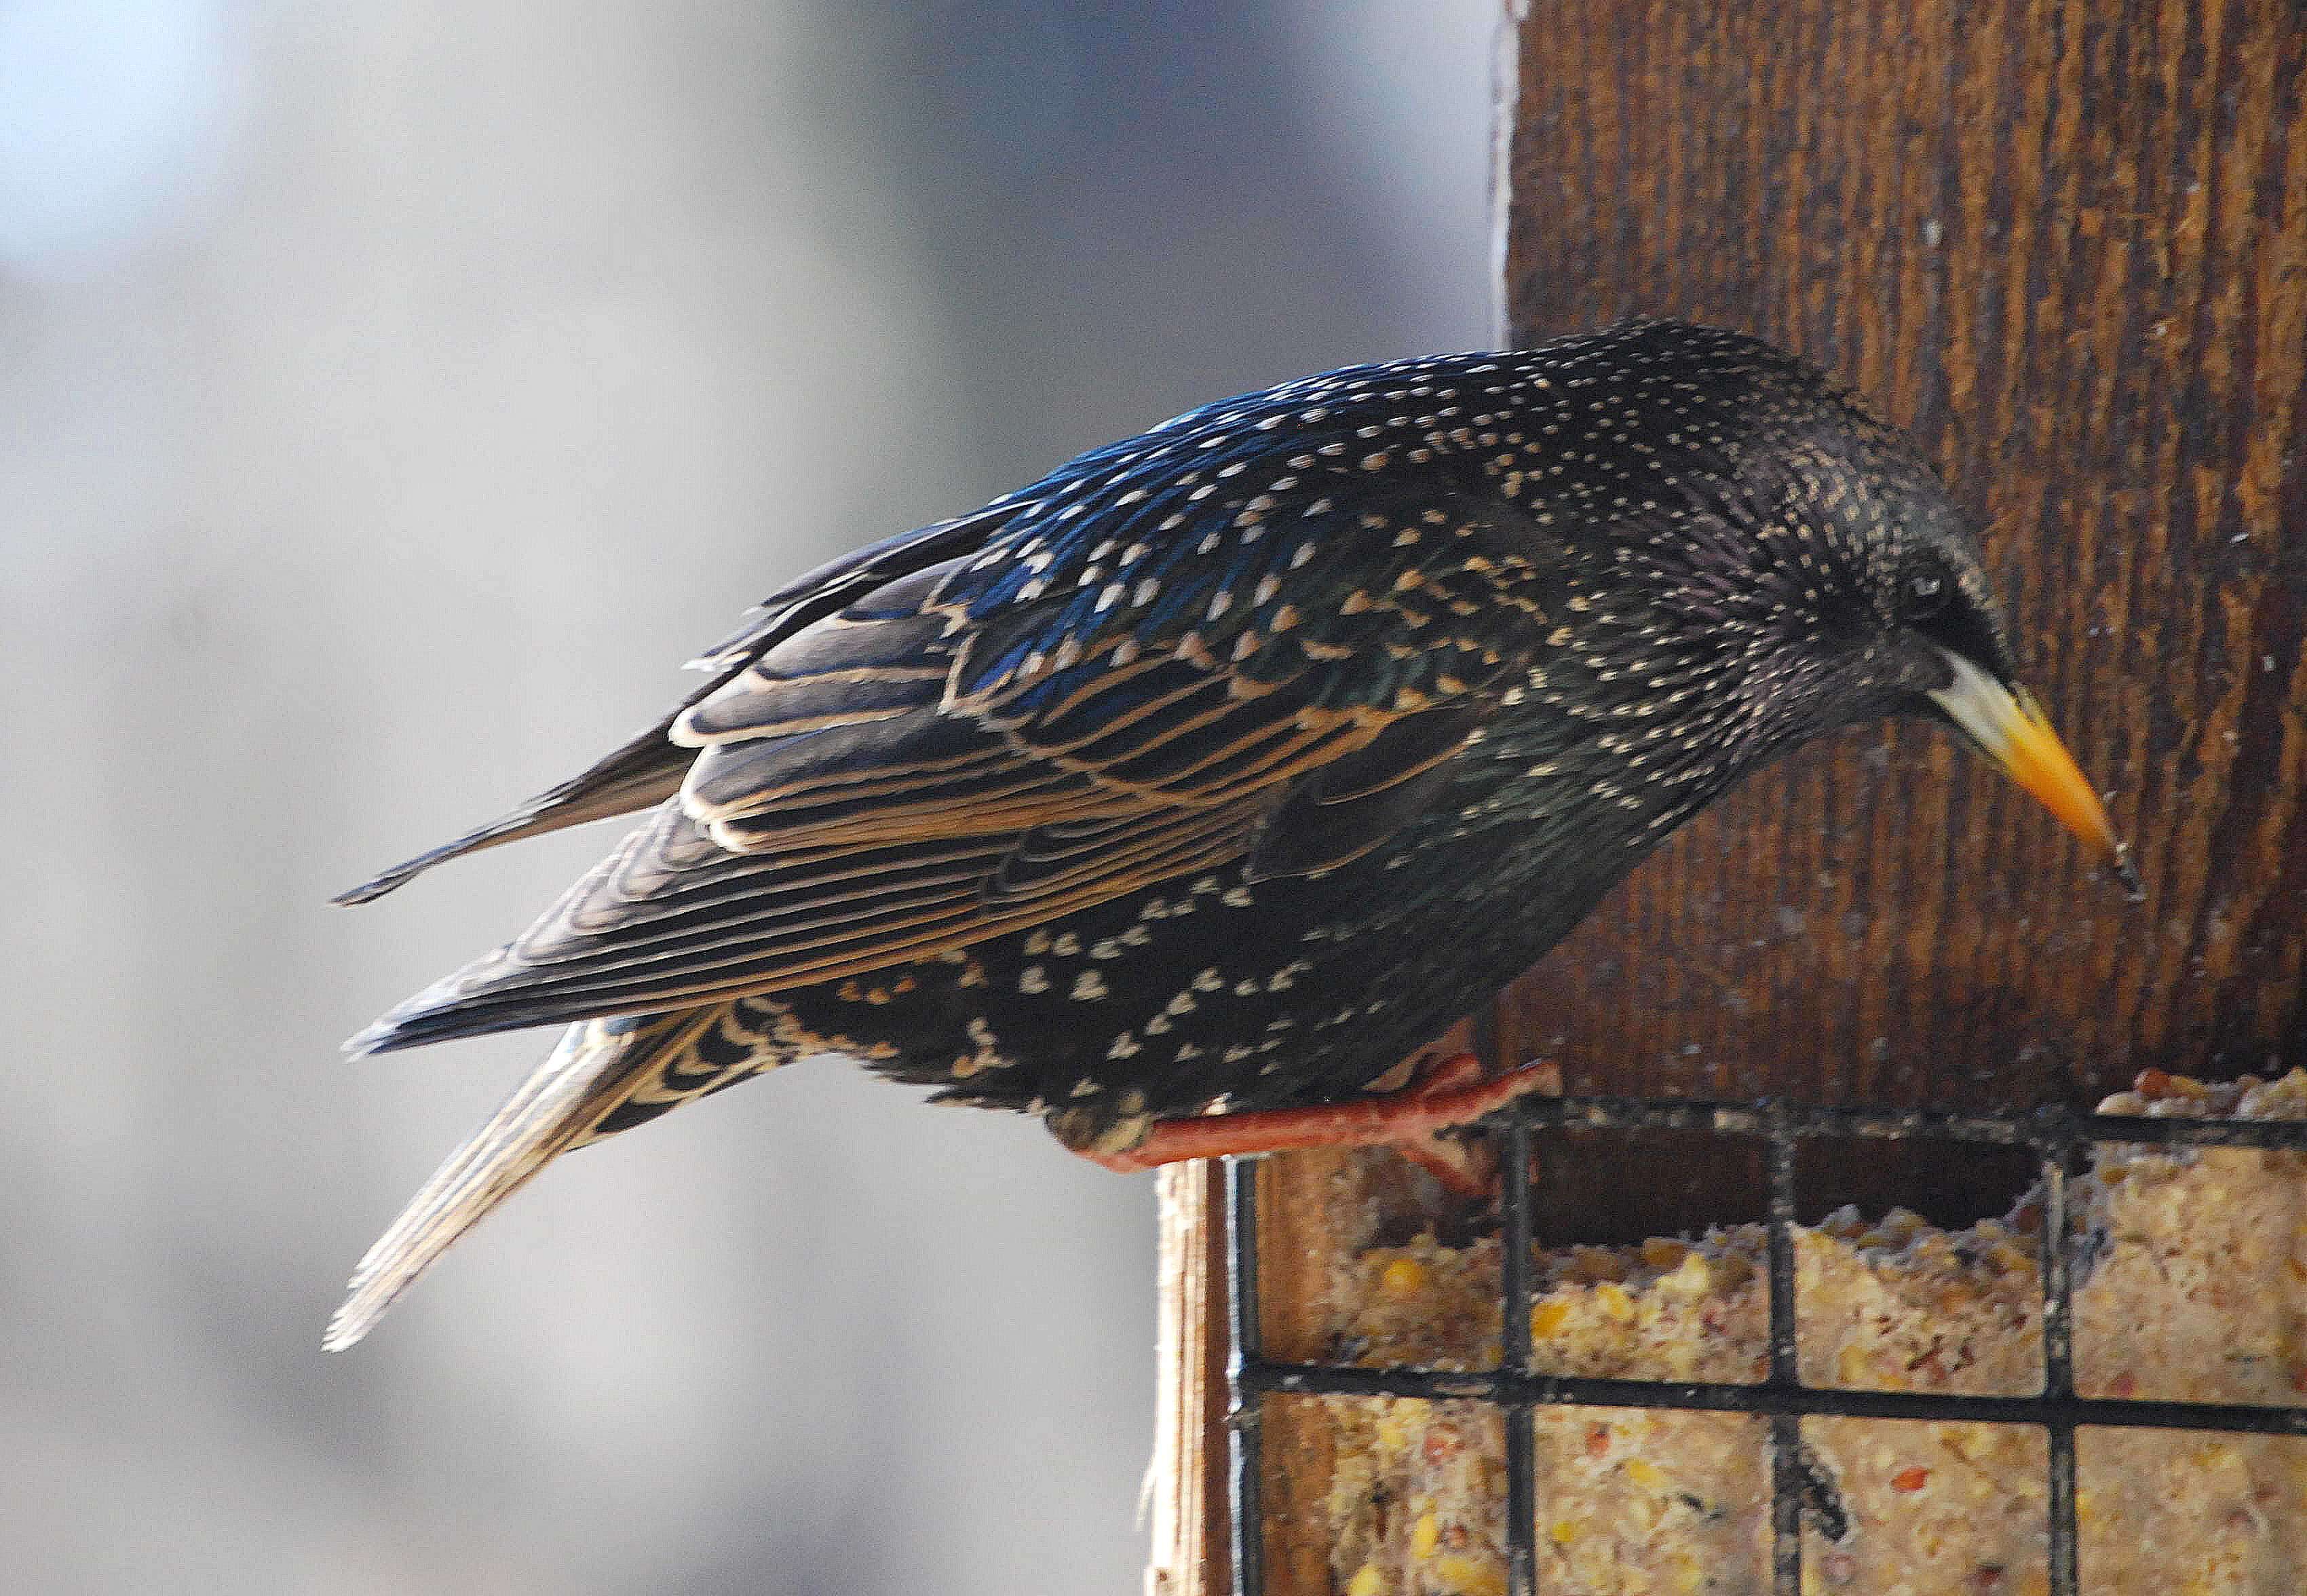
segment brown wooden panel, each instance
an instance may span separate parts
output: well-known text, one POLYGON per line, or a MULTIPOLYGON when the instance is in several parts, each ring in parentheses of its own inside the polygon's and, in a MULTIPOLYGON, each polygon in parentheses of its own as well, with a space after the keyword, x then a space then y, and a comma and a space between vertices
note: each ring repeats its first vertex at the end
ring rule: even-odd
POLYGON ((2307 1061, 2307 35, 2288 0, 2072 4, 1906 0, 1681 4, 1562 0, 1531 6, 1521 31, 1506 276, 1513 336, 1526 341, 1642 310, 1752 329, 1817 359, 1919 435, 1983 526, 2031 682, 2134 842, 2148 899, 2131 905, 2030 802, 1930 727, 1856 733, 1762 775, 1677 837, 1500 1005, 1505 1052, 1558 1058, 1574 1090, 2007 1104, 2092 1098, 2148 1065, 2216 1076, 2307 1061))
POLYGON ((1146 1596, 1224 1596, 1231 1590, 1225 1412, 1228 1334, 1224 1171, 1216 1160, 1167 1166, 1159 1171, 1160 1284, 1157 1332, 1157 1422, 1147 1485, 1151 1554, 1145 1585, 1146 1596))

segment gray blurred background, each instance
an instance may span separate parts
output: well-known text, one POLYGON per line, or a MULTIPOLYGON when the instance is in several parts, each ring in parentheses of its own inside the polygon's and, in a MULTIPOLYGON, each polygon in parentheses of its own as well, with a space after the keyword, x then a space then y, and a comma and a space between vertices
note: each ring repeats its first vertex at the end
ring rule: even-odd
POLYGON ((1134 1592, 1144 1553, 1134 1518, 1153 1416, 1153 1188, 1076 1162, 1027 1121, 922 1108, 913 1094, 819 1060, 558 1166, 430 1277, 366 1345, 323 1359, 317 1337, 347 1267, 422 1179, 544 1050, 536 1034, 343 1065, 336 1043, 383 1007, 510 932, 613 839, 596 829, 483 856, 358 913, 325 908, 327 895, 574 770, 686 690, 674 666, 785 577, 843 548, 953 512, 1196 402, 1327 366, 1487 341, 1490 4, 1282 3, 1201 7, 630 4, 0 2, 0 812, 7 1111, 0 1122, 0 1585, 9 1591, 1134 1592))

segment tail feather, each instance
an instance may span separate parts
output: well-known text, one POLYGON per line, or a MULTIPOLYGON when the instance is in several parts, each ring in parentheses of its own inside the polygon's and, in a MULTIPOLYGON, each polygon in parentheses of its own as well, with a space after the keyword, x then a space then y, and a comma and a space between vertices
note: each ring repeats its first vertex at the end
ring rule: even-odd
POLYGON ((634 1019, 583 1022, 570 1027, 555 1050, 492 1119, 449 1158, 361 1260, 323 1336, 325 1351, 344 1351, 364 1336, 394 1300, 457 1240, 560 1154, 777 1061, 760 1052, 759 1033, 741 1033, 756 1046, 739 1055, 728 1048, 732 1005, 723 1005, 634 1019), (708 1043, 710 1053, 699 1057, 699 1043, 708 1043))

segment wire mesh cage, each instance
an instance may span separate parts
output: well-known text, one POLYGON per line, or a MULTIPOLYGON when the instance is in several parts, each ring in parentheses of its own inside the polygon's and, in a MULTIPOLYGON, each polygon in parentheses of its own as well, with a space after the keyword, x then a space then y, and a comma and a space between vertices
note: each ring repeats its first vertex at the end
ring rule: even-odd
POLYGON ((1228 1367, 1231 1547, 1238 1596, 1285 1596, 1269 1583, 1264 1560, 1261 1439, 1264 1399, 1280 1396, 1396 1397, 1474 1404, 1502 1420, 1505 1455, 1504 1516, 1508 1596, 1535 1596, 1542 1590, 1533 1418, 1546 1408, 1660 1409, 1758 1415, 1768 1424, 1770 1587, 1781 1596, 1804 1591, 1805 1521, 1839 1540, 1841 1516, 1802 1441, 1805 1418, 1956 1421, 2036 1427, 2045 1436, 2047 1589, 2055 1596, 2080 1592, 2076 1432, 2084 1426, 2307 1437, 2307 1407, 2078 1394, 2073 1332, 2077 1249, 2069 1185, 2087 1149, 2103 1145, 2307 1151, 2307 1121, 2213 1120, 2079 1113, 2063 1107, 2011 1115, 1813 1107, 1776 1101, 1740 1103, 1574 1096, 1523 1099, 1489 1121, 1501 1138, 1500 1361, 1482 1371, 1272 1360, 1262 1352, 1257 1211, 1250 1161, 1232 1160, 1227 1187, 1231 1342, 1228 1367), (1872 1143, 1918 1140, 2031 1152, 2040 1178, 2041 1391, 2026 1396, 1833 1388, 1805 1383, 1798 1360, 1796 1266, 1797 1150, 1805 1142, 1872 1143), (1685 1131, 1759 1140, 1767 1167, 1768 1374, 1754 1384, 1583 1377, 1539 1372, 1532 1353, 1532 1136, 1544 1130, 1614 1132, 1685 1131))

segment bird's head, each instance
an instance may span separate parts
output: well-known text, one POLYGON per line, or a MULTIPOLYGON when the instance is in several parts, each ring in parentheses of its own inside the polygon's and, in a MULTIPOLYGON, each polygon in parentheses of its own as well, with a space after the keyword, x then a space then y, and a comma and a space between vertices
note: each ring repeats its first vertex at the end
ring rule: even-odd
POLYGON ((1612 594, 1565 636, 1594 668, 1580 679, 1590 698, 1619 699, 1609 713, 1644 723, 1684 766, 1720 778, 1831 728, 1900 714, 1921 714, 1951 725, 2123 873, 2125 858, 2100 801, 2020 681, 2008 630, 1986 575, 1977 536, 1908 435, 1872 416, 1814 368, 1754 338, 1670 321, 1636 321, 1571 345, 1558 381, 1560 428, 1578 434, 1577 468, 1547 491, 1600 533, 1569 551, 1582 580, 1612 594))
POLYGON ((2029 793, 2136 888, 2126 854, 2097 795, 2021 681, 2007 623, 1989 580, 1977 533, 1904 433, 1877 421, 1822 384, 1813 406, 1790 406, 1787 468, 1777 482, 1781 535, 1769 556, 1780 568, 1778 587, 1824 648, 1820 709, 1845 723, 1888 713, 1919 715, 1949 725, 2029 793))

